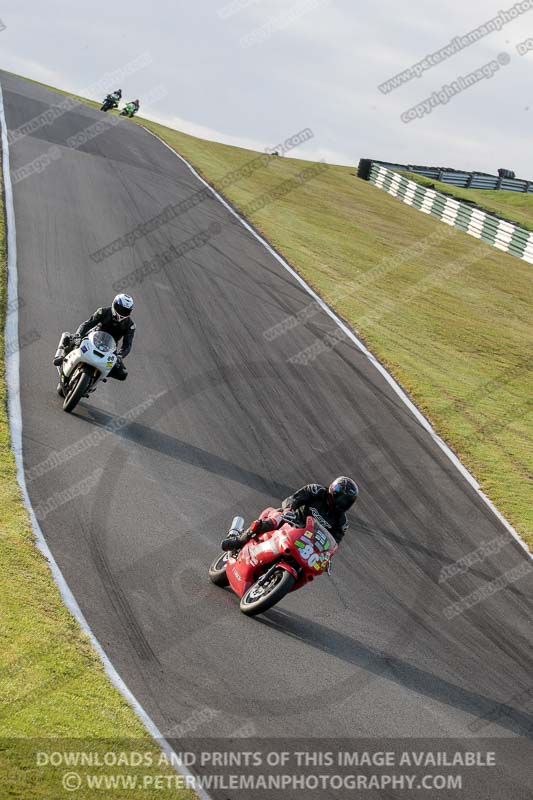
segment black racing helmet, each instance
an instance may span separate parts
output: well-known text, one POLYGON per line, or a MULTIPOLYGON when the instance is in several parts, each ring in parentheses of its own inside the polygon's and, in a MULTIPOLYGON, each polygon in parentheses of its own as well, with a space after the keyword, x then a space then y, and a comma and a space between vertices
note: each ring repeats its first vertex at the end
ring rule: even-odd
POLYGON ((335 509, 345 512, 354 504, 357 499, 359 492, 358 486, 351 478, 344 476, 340 476, 331 483, 328 489, 328 494, 331 502, 335 509))

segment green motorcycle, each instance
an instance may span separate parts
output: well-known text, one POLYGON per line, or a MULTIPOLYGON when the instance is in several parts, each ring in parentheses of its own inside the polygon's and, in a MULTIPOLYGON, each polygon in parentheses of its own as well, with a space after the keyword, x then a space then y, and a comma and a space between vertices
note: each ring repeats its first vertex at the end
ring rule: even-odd
POLYGON ((126 116, 132 118, 139 109, 139 101, 132 101, 127 103, 124 108, 120 113, 121 116, 126 116))

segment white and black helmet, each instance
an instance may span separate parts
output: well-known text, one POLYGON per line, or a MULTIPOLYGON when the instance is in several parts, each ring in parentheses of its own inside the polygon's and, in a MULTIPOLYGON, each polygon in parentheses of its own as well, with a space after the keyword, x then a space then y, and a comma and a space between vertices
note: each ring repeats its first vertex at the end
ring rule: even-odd
POLYGON ((112 314, 115 320, 119 321, 128 317, 131 315, 134 305, 133 299, 130 295, 122 293, 115 296, 112 305, 112 314))

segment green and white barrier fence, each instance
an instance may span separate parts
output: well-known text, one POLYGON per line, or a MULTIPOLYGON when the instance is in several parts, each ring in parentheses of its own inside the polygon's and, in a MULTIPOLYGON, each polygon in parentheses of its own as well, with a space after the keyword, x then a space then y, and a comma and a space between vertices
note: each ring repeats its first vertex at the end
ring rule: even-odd
POLYGON ((395 172, 376 163, 371 163, 368 179, 373 184, 418 210, 436 217, 445 223, 458 228, 475 237, 484 241, 505 252, 533 264, 533 233, 481 210, 421 185, 395 172))

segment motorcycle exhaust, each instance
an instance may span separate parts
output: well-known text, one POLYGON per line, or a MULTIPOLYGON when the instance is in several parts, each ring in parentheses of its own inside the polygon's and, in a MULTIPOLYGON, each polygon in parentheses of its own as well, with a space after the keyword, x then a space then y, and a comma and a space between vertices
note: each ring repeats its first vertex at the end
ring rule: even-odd
POLYGON ((68 344, 70 339, 70 335, 68 332, 64 332, 61 336, 58 346, 57 350, 54 357, 54 365, 56 360, 60 358, 63 359, 66 345, 68 344))
POLYGON ((230 527, 228 535, 240 535, 244 530, 245 523, 243 518, 239 516, 235 516, 230 527))

